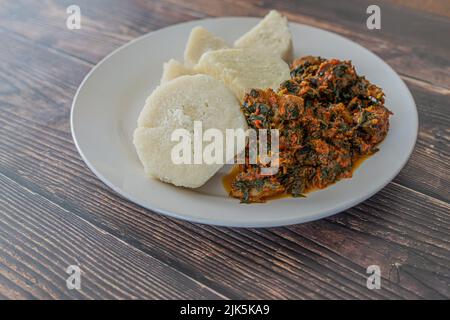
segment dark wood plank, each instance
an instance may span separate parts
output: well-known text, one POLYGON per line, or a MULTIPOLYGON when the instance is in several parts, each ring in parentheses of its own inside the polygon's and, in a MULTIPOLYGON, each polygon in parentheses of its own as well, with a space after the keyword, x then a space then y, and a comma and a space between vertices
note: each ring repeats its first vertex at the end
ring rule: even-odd
POLYGON ((134 248, 40 196, 22 187, 0 174, 0 192, 2 196, 0 202, 0 292, 10 298, 69 299, 132 299, 140 298, 156 299, 213 299, 224 298, 211 290, 150 256, 134 248), (68 290, 66 284, 67 275, 65 271, 69 265, 77 265, 82 269, 81 290, 68 290))
POLYGON ((408 163, 394 181, 407 187, 421 192, 439 199, 446 202, 450 202, 450 111, 448 107, 450 100, 450 94, 444 94, 433 91, 417 85, 414 81, 406 81, 414 97, 419 113, 419 130, 418 137, 415 149, 408 163))
POLYGON ((99 0, 94 1, 82 0, 75 2, 81 8, 82 20, 82 28, 78 30, 70 30, 66 28, 66 8, 74 1, 62 0, 48 0, 37 2, 29 0, 21 0, 19 1, 5 1, 1 3, 0 12, 0 27, 32 40, 35 44, 52 48, 59 51, 86 61, 97 62, 112 50, 136 37, 162 27, 181 22, 195 19, 206 15, 188 9, 175 6, 165 1, 141 1, 99 0))
MULTIPOLYGON (((421 125, 427 127, 426 130, 421 130, 420 135, 424 137, 425 141, 419 140, 418 145, 421 149, 416 151, 413 158, 407 167, 409 170, 403 171, 399 181, 406 184, 407 186, 421 191, 444 200, 448 200, 448 163, 447 159, 440 157, 440 148, 446 149, 449 145, 446 141, 448 141, 448 113, 447 102, 450 97, 450 90, 442 87, 433 85, 429 83, 424 74, 421 77, 420 73, 425 71, 435 74, 435 68, 444 69, 445 74, 449 73, 441 66, 445 65, 445 61, 432 59, 429 61, 436 64, 433 69, 429 69, 420 62, 408 61, 414 54, 403 52, 392 53, 397 47, 386 40, 384 34, 374 37, 372 32, 359 25, 359 29, 349 28, 344 28, 341 26, 337 29, 333 26, 327 25, 316 19, 313 14, 311 19, 309 15, 306 22, 337 31, 358 41, 372 49, 388 60, 400 73, 406 65, 415 74, 403 76, 412 87, 415 98, 419 100, 419 109, 421 120, 421 125), (424 167, 422 164, 431 162, 430 161, 441 163, 437 166, 424 167), (385 42, 378 45, 374 45, 374 38, 385 42), (436 103, 439 112, 434 112, 430 115, 427 111, 436 109, 436 103), (443 126, 435 127, 436 121, 442 122, 443 126), (441 147, 432 149, 430 149, 438 143, 441 147), (431 98, 426 95, 430 92, 434 94, 431 98), (405 172, 410 174, 403 178, 405 172), (397 57, 393 60, 389 60, 393 57, 397 57), (426 179, 421 178, 424 174, 426 179), (434 172, 430 175, 428 171, 434 172), (415 161, 416 157, 420 160, 415 161), (420 77, 421 81, 416 79, 420 77), (383 50, 379 52, 376 50, 383 50)), ((36 38, 31 34, 31 38, 39 43, 48 44, 56 43, 61 46, 65 43, 72 43, 74 40, 79 41, 83 38, 91 43, 90 38, 86 39, 86 35, 80 35, 72 31, 68 31, 62 32, 63 36, 61 41, 42 41, 50 37, 56 37, 61 33, 52 32, 48 29, 38 33, 43 38, 36 38)), ((202 1, 198 1, 194 3, 200 8, 206 12, 210 12, 211 15, 218 14, 221 10, 225 10, 223 14, 227 14, 229 10, 246 10, 254 4, 237 2, 232 6, 224 8, 206 4, 201 7, 202 1)), ((126 22, 129 14, 123 7, 119 6, 117 10, 115 18, 108 16, 115 25, 126 22)), ((132 11, 134 15, 145 14, 146 11, 158 10, 159 7, 157 2, 146 3, 146 10, 138 10, 143 8, 131 6, 128 10, 132 11)), ((426 16, 421 21, 421 25, 429 25, 430 23, 434 26, 438 25, 441 29, 448 25, 448 22, 435 21, 436 19, 432 16, 426 16)), ((290 8, 296 13, 300 13, 312 11, 316 8, 314 3, 307 2, 306 4, 302 3, 301 7, 290 8)), ((176 3, 171 8, 170 12, 172 13, 168 19, 178 19, 182 20, 187 17, 181 17, 179 13, 179 6, 184 4, 176 3), (173 10, 173 8, 178 8, 178 10, 173 10)), ((402 33, 407 33, 408 37, 416 36, 419 40, 415 38, 415 42, 426 41, 428 34, 418 34, 409 32, 410 28, 406 28, 402 33)), ((95 30, 89 25, 95 22, 90 20, 88 15, 86 29, 89 34, 96 34, 100 38, 102 30, 95 30)), ((101 14, 102 3, 100 2, 95 5, 88 5, 91 15, 101 14)), ((326 7, 328 10, 328 14, 336 14, 332 17, 324 17, 332 21, 341 21, 340 11, 336 12, 331 8, 326 7)), ((62 76, 70 72, 75 76, 79 76, 79 71, 86 72, 87 68, 83 67, 75 69, 75 73, 67 69, 56 73, 62 76)), ((57 12, 64 11, 64 3, 55 4, 49 3, 55 7, 57 12)), ((267 11, 268 4, 266 3, 262 8, 256 7, 256 10, 262 14, 267 11)), ((360 12, 362 7, 365 3, 360 3, 354 10, 360 12)), ((59 28, 56 19, 59 15, 54 16, 55 21, 50 25, 59 28)), ((97 48, 98 44, 93 43, 88 45, 89 48, 97 48)), ((60 118, 64 124, 68 125, 65 117, 60 118)), ((391 12, 392 8, 388 6, 385 11, 391 12)), ((297 14, 296 17, 304 18, 306 16, 297 14)), ((116 34, 121 32, 117 30, 112 30, 116 34)), ((424 57, 418 56, 414 59, 421 59, 424 57)), ((124 25, 122 30, 129 30, 124 25)), ((18 27, 22 30, 27 30, 30 28, 22 28, 18 27)), ((49 73, 56 72, 51 68, 49 73)), ((401 39, 393 39, 398 43, 401 39)), ((23 37, 29 37, 28 32, 23 37)), ((104 50, 111 50, 108 46, 104 50)), ((389 30, 388 36, 393 32, 389 30)), ((49 66, 54 68, 56 64, 49 66)), ((106 23, 111 23, 109 19, 106 23)), ((104 40, 106 46, 108 42, 104 40)), ((146 20, 141 18, 139 21, 146 20)), ((421 46, 427 45, 422 43, 421 46)), ((35 16, 39 17, 39 13, 35 16)), ((401 44, 405 41, 401 40, 401 44)), ((106 37, 110 35, 105 34, 106 37)))
MULTIPOLYGON (((68 120, 71 100, 78 84, 86 73, 90 70, 90 65, 82 61, 76 60, 56 52, 50 52, 45 48, 33 48, 33 58, 36 63, 32 65, 25 65, 19 61, 26 61, 33 44, 28 41, 0 30, 0 35, 11 45, 0 49, 0 53, 5 59, 0 62, 0 77, 3 89, 0 100, 5 106, 5 117, 7 122, 18 121, 17 126, 25 126, 31 122, 65 132, 66 139, 71 145, 70 128, 68 120), (26 92, 20 92, 23 87, 27 87, 26 92), (66 79, 62 83, 59 79, 66 79)), ((450 112, 448 108, 449 96, 421 86, 413 81, 407 81, 412 91, 418 105, 420 121, 420 131, 415 151, 405 170, 397 177, 396 181, 408 187, 438 198, 445 201, 449 201, 450 177, 450 157, 449 130, 450 112), (433 165, 424 165, 428 163, 433 163, 433 165)), ((59 135, 58 131, 53 134, 59 135)))
MULTIPOLYGON (((201 226, 194 226, 158 216, 147 216, 147 211, 126 203, 122 204, 119 197, 104 188, 77 158, 76 151, 69 145, 63 149, 53 150, 53 145, 63 146, 67 143, 57 133, 46 130, 50 134, 37 143, 27 142, 27 137, 40 137, 42 129, 33 122, 25 126, 20 133, 2 131, 6 146, 15 156, 4 155, 0 159, 6 174, 35 190, 59 204, 123 238, 144 250, 151 250, 152 255, 167 259, 164 253, 159 251, 155 253, 148 246, 157 242, 161 248, 172 251, 171 260, 165 262, 182 268, 194 277, 210 275, 208 280, 199 278, 204 281, 233 282, 244 275, 239 273, 233 278, 233 273, 228 269, 226 279, 220 276, 224 274, 223 265, 229 259, 222 256, 208 266, 194 259, 188 263, 202 269, 202 275, 196 275, 195 271, 184 265, 188 259, 193 259, 189 254, 191 250, 203 256, 215 255, 211 252, 230 251, 218 248, 215 242, 222 241, 220 237, 209 240, 197 237, 201 226), (192 232, 184 235, 186 226, 191 228, 192 232), (187 242, 192 245, 186 257, 187 242), (16 147, 12 139, 17 143, 20 147, 16 147), (169 240, 168 233, 173 235, 169 240), (83 202, 75 200, 82 198, 83 202)), ((405 253, 420 246, 422 255, 429 255, 434 267, 448 263, 448 228, 448 204, 403 188, 396 188, 385 195, 384 201, 389 202, 406 193, 405 199, 407 203, 398 208, 394 207, 394 213, 401 216, 415 208, 413 218, 397 230, 396 243, 388 254, 393 257, 398 255, 398 261, 392 259, 392 264, 404 260, 405 253), (403 237, 417 229, 432 235, 435 231, 441 238, 436 241, 443 241, 436 246, 430 245, 427 237, 420 237, 420 233, 416 234, 413 242, 404 242, 403 237), (431 214, 425 211, 428 206, 433 208, 431 214), (394 194, 394 199, 389 199, 390 192, 394 194), (439 213, 436 209, 443 206, 439 213)), ((355 253, 361 259, 368 259, 371 255, 365 238, 368 234, 362 234, 360 243, 356 242, 349 247, 346 258, 332 258, 345 266, 333 265, 332 269, 352 270, 355 266, 355 253)), ((393 231, 385 231, 391 224, 376 219, 368 223, 367 230, 379 230, 380 240, 375 241, 379 251, 384 252, 381 248, 390 246, 383 236, 393 231)), ((341 228, 333 224, 329 228, 317 227, 319 231, 323 229, 336 238, 341 228)), ((371 208, 379 208, 379 201, 375 199, 367 202, 370 206, 357 209, 364 213, 371 208)), ((308 273, 316 269, 315 262, 319 257, 313 256, 309 262, 313 265, 300 283, 305 286, 308 273)), ((347 228, 357 224, 359 213, 345 223, 347 228)), ((251 275, 262 281, 273 278, 279 280, 276 274, 264 274, 264 280, 257 275, 251 275)), ((352 232, 341 231, 343 238, 355 239, 356 235, 352 232)), ((375 250, 372 261, 383 261, 384 256, 375 250)), ((15 128, 14 120, 10 117, 9 124, 4 123, 3 129, 15 128)), ((289 292, 285 287, 282 292, 290 297, 298 297, 298 292, 289 292)), ((420 255, 413 254, 412 264, 417 266, 420 255)), ((258 290, 267 290, 254 285, 251 289, 257 292, 245 294, 258 294, 258 290)), ((360 278, 366 261, 359 261, 360 278)), ((307 237, 313 237, 316 231, 308 233, 298 232, 307 237)), ((233 267, 240 263, 246 263, 237 256, 233 267)), ((391 259, 384 260, 384 270, 390 265, 391 259)), ((336 254, 341 254, 338 243, 334 243, 336 254)), ((254 248, 246 247, 249 255, 253 255, 254 248)), ((363 287, 362 277, 354 282, 363 287)), ((281 292, 267 292, 275 297, 281 292)), ((245 270, 251 274, 253 269, 246 266, 245 270)), ((435 271, 438 275, 443 272, 439 268, 435 271)), ((322 270, 315 277, 323 277, 322 270)), ((423 269, 429 268, 422 260, 423 269)), ((296 257, 299 261, 303 263, 303 257, 296 257)), ((410 293, 410 298, 421 294, 416 295, 410 293)), ((316 222, 320 226, 325 222, 316 222)), ((243 250, 233 249, 238 253, 243 250)), ((275 238, 273 244, 279 243, 275 238)), ((229 246, 236 245, 230 241, 229 246)), ((255 264, 263 262, 256 260, 255 264)), ((408 295, 402 291, 402 296, 408 295)), ((269 269, 274 267, 269 264, 269 269)), ((300 270, 305 268, 296 267, 300 270)))
POLYGON ((72 3, 68 1, 48 1, 36 3, 22 0, 3 4, 5 8, 0 11, 0 26, 17 33, 42 45, 48 46, 89 61, 96 62, 113 49, 131 39, 155 29, 179 22, 210 16, 261 16, 271 9, 278 9, 288 16, 291 21, 304 23, 341 34, 365 46, 379 55, 400 73, 450 90, 450 59, 448 53, 450 46, 447 41, 441 41, 441 35, 450 33, 450 20, 443 17, 391 4, 389 0, 382 3, 382 29, 375 31, 367 30, 365 22, 367 17, 366 8, 373 3, 368 0, 361 1, 349 0, 343 4, 339 2, 309 0, 300 2, 286 1, 232 0, 217 1, 199 0, 187 2, 178 0, 158 1, 133 1, 107 0, 93 1, 81 0, 76 3, 82 8, 83 18, 83 26, 81 30, 73 31, 65 29, 65 8, 72 3), (12 14, 19 19, 8 19, 12 14), (105 6, 114 10, 104 10, 105 6))
POLYGON ((374 2, 367 0, 362 1, 354 0, 342 2, 338 1, 314 0, 298 1, 286 1, 268 0, 264 1, 252 0, 227 0, 221 1, 221 5, 207 0, 201 0, 185 3, 180 0, 168 0, 172 3, 184 7, 188 7, 212 16, 225 16, 229 15, 246 16, 261 16, 271 9, 276 9, 284 13, 291 21, 308 24, 341 34, 365 46, 379 55, 400 73, 439 86, 450 89, 450 58, 448 54, 450 47, 449 41, 442 41, 442 35, 449 34, 450 30, 450 20, 445 18, 391 5, 388 0, 380 4, 382 12, 382 25, 381 30, 373 31, 367 29, 366 24, 367 15, 366 8, 374 2))
MULTIPOLYGON (((128 242, 176 267, 219 290, 220 286, 225 286, 236 297, 243 293, 246 297, 331 297, 376 297, 375 292, 369 292, 364 287, 364 267, 370 264, 380 264, 385 272, 394 262, 420 267, 432 274, 441 282, 448 276, 449 250, 448 227, 449 221, 447 204, 394 185, 364 204, 338 216, 340 225, 333 220, 316 222, 308 225, 291 227, 297 235, 273 237, 270 244, 248 242, 248 238, 241 238, 240 243, 231 240, 242 230, 215 228, 194 225, 155 215, 148 215, 147 211, 125 202, 100 185, 92 186, 90 173, 86 170, 86 181, 69 177, 66 168, 60 167, 52 173, 44 172, 37 174, 36 168, 28 168, 16 163, 16 168, 21 171, 25 179, 8 172, 12 177, 48 198, 118 236, 128 242), (288 260, 294 272, 285 276, 287 280, 279 279, 287 267, 279 262, 288 260), (306 292, 318 287, 318 280, 325 281, 319 295, 310 295, 306 292), (290 250, 280 247, 280 243, 294 241, 300 243, 290 250), (332 286, 338 276, 345 290, 338 292, 332 286), (232 285, 237 281, 245 286, 237 288, 232 285), (255 256, 255 252, 265 253, 262 258, 255 256), (62 192, 62 187, 69 188, 71 192, 62 192), (330 252, 324 252, 319 248, 327 248, 330 252), (433 207, 432 212, 426 212, 428 207, 433 207), (383 202, 388 204, 383 208, 379 204, 383 202), (312 244, 316 251, 310 252, 312 244), (267 282, 272 285, 269 292, 267 282), (83 199, 82 205, 77 199, 83 199), (290 288, 294 284, 297 288, 290 288)), ((417 284, 412 279, 401 282, 402 287, 393 289, 398 295, 383 293, 388 297, 404 296, 408 297, 431 296, 421 283, 417 284)), ((260 230, 247 230, 253 238, 260 230)), ((442 297, 442 293, 434 293, 432 296, 442 297)), ((36 155, 30 154, 35 162, 36 155)))
POLYGON ((450 17, 450 6, 448 0, 392 0, 393 3, 420 11, 426 11, 437 15, 441 15, 445 16, 450 17))
MULTIPOLYGON (((419 15, 410 10, 402 19, 417 17, 420 25, 428 24, 428 30, 417 32, 417 26, 408 31, 405 26, 392 28, 392 18, 400 13, 388 3, 387 29, 381 34, 368 34, 363 20, 366 2, 349 2, 344 6, 307 1, 296 4, 292 2, 226 1, 214 3, 202 0, 187 4, 179 0, 144 2, 103 1, 79 1, 85 9, 85 28, 77 32, 64 30, 66 1, 25 2, 2 2, 0 7, 0 36, 9 46, 0 46, 0 136, 0 171, 13 186, 31 191, 33 196, 24 198, 58 208, 58 212, 80 222, 80 229, 96 230, 115 243, 116 237, 124 241, 122 252, 131 246, 138 249, 135 254, 144 256, 155 264, 175 268, 187 275, 182 281, 191 278, 210 287, 220 295, 237 298, 449 298, 449 184, 449 167, 450 159, 448 123, 449 71, 445 66, 449 59, 447 43, 437 43, 432 56, 424 56, 424 50, 436 37, 430 37, 430 30, 444 30, 449 23, 432 15, 419 15), (409 164, 391 185, 365 203, 334 217, 303 225, 263 230, 219 228, 192 224, 154 214, 124 200, 100 183, 80 160, 70 137, 68 119, 71 99, 79 82, 92 65, 112 49, 134 37, 159 27, 198 17, 222 15, 263 15, 269 7, 275 7, 288 14, 290 19, 335 31, 361 43, 382 56, 408 81, 419 107, 421 125, 418 145, 409 164), (376 263, 382 268, 383 290, 370 292, 365 286, 365 267, 376 263), (11 13, 21 19, 10 19, 11 13), (112 6, 113 10, 104 10, 105 6, 112 6)), ((63 290, 50 279, 47 288, 37 288, 32 292, 23 284, 34 270, 16 274, 11 266, 22 266, 19 258, 14 256, 0 266, 0 290, 1 294, 11 297, 57 296, 63 290)), ((35 231, 46 227, 48 217, 44 208, 35 217, 35 231)), ((42 261, 40 256, 23 254, 30 264, 42 261)), ((0 227, 9 235, 15 220, 0 227)), ((97 279, 91 282, 94 290, 103 283, 97 279)), ((88 231, 85 239, 101 237, 88 231)))

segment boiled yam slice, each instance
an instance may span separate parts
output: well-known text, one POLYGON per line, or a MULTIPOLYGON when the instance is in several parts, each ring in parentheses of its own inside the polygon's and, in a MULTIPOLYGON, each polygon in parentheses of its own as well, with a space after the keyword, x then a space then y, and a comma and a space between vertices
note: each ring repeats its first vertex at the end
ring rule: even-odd
POLYGON ((192 67, 196 64, 202 55, 204 53, 209 51, 227 48, 229 47, 227 43, 222 39, 218 37, 202 27, 199 26, 192 29, 185 49, 184 56, 184 61, 187 66, 192 67))
MULTIPOLYGON (((177 164, 173 162, 172 153, 173 149, 179 142, 170 140, 175 129, 184 129, 191 133, 194 131, 194 121, 201 121, 203 132, 211 128, 219 129, 226 138, 226 129, 247 129, 246 121, 240 109, 240 105, 231 91, 221 82, 207 75, 185 75, 163 84, 156 88, 147 100, 145 105, 138 118, 138 127, 134 133, 134 144, 141 162, 147 175, 178 186, 193 188, 200 187, 221 168, 224 164, 194 164, 194 148, 191 148, 191 164, 177 164)), ((223 142, 223 154, 226 155, 226 146, 223 142)), ((237 149, 235 153, 241 153, 243 149, 237 149)), ((224 156, 223 162, 230 161, 224 156)))
POLYGON ((264 51, 268 53, 277 55, 287 62, 290 63, 293 57, 293 53, 292 36, 289 28, 287 19, 278 12, 272 9, 264 18, 261 22, 237 40, 236 40, 234 44, 236 48, 243 48, 260 52, 264 51))
POLYGON ((174 59, 172 59, 163 64, 163 72, 161 80, 161 83, 164 83, 179 77, 183 75, 192 75, 196 72, 192 69, 187 67, 180 62, 174 59))
POLYGON ((224 82, 235 94, 237 98, 241 101, 248 90, 255 89, 278 88, 281 83, 290 78, 290 70, 288 65, 280 58, 276 56, 240 49, 222 49, 224 50, 209 51, 202 55, 199 62, 194 69, 199 73, 204 73, 224 82))

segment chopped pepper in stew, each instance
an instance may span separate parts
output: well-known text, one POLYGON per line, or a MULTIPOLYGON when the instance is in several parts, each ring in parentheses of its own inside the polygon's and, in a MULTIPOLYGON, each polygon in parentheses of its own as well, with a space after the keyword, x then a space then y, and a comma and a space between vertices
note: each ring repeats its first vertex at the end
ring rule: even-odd
POLYGON ((334 59, 329 60, 318 57, 308 56, 295 60, 291 66, 291 79, 282 83, 278 91, 253 89, 245 96, 242 108, 250 128, 257 129, 279 129, 279 169, 277 173, 269 176, 260 174, 261 164, 250 164, 247 151, 246 163, 239 165, 238 172, 231 184, 231 196, 238 198, 243 202, 263 202, 277 195, 284 194, 300 197, 305 193, 314 189, 321 189, 343 178, 350 178, 354 167, 359 160, 374 153, 378 150, 376 146, 385 138, 389 128, 389 117, 392 113, 384 106, 384 93, 380 88, 371 83, 362 76, 358 76, 351 62, 334 59))

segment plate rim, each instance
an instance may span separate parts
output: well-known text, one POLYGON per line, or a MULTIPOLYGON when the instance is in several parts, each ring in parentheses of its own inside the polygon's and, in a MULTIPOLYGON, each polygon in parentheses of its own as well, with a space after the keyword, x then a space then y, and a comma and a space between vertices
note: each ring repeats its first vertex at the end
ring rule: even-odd
POLYGON ((414 107, 413 118, 414 116, 414 140, 403 161, 395 172, 386 180, 367 194, 363 196, 334 207, 327 210, 323 210, 318 214, 311 216, 299 216, 291 218, 277 219, 276 221, 242 222, 236 223, 226 220, 222 220, 215 218, 201 217, 194 217, 188 216, 154 206, 149 206, 136 199, 135 197, 117 186, 99 172, 84 154, 77 138, 74 128, 74 115, 78 96, 93 73, 114 54, 153 34, 167 29, 180 27, 185 24, 199 23, 232 19, 252 20, 259 21, 262 17, 244 16, 226 16, 201 19, 190 20, 157 29, 137 37, 127 42, 115 49, 95 64, 79 84, 71 104, 70 118, 71 134, 76 148, 87 167, 94 173, 96 177, 120 196, 130 201, 139 206, 156 213, 186 221, 203 224, 228 227, 259 228, 277 227, 309 222, 321 219, 342 212, 367 200, 389 184, 399 173, 404 167, 409 160, 417 142, 417 138, 419 133, 419 120, 417 106, 413 97, 408 87, 400 76, 389 64, 376 54, 367 48, 352 40, 334 32, 305 24, 294 22, 288 23, 319 30, 350 42, 366 51, 370 52, 374 57, 386 65, 397 77, 407 94, 410 101, 414 107))

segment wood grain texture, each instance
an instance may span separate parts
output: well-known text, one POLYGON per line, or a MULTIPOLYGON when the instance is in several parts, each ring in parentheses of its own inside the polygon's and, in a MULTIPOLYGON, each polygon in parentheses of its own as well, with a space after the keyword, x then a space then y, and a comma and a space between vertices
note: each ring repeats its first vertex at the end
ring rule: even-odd
POLYGON ((0 287, 2 293, 11 298, 104 299, 126 298, 131 299, 142 298, 179 299, 196 297, 198 299, 216 299, 222 297, 161 262, 126 244, 110 234, 106 233, 44 198, 21 186, 0 174, 0 191, 3 196, 0 205, 0 216, 2 223, 0 227, 0 276, 15 285, 0 287), (82 270, 81 282, 82 290, 69 290, 66 285, 68 274, 64 271, 71 265, 78 265, 82 270))
POLYGON ((450 17, 450 7, 447 0, 392 0, 393 3, 410 8, 412 8, 416 10, 420 10, 432 13, 437 15, 441 15, 445 16, 450 17))
POLYGON ((450 120, 450 44, 440 38, 449 32, 449 19, 431 12, 423 13, 395 1, 382 2, 382 30, 373 32, 365 28, 365 10, 369 1, 246 1, 242 0, 206 1, 121 1, 117 0, 77 1, 83 12, 83 28, 77 32, 65 29, 66 8, 71 1, 42 1, 0 1, 0 37, 7 46, 0 47, 0 296, 7 298, 285 298, 378 299, 450 298, 450 140, 449 124, 450 120), (73 145, 69 122, 70 104, 78 85, 92 66, 112 50, 132 39, 153 30, 179 22, 211 16, 244 15, 263 16, 270 7, 280 10, 292 20, 336 32, 362 44, 382 57, 402 76, 411 90, 419 108, 420 128, 417 145, 409 163, 394 181, 379 193, 362 204, 333 217, 310 223, 282 228, 260 229, 232 229, 192 224, 152 213, 123 199, 101 183, 85 166, 73 145), (86 287, 80 292, 67 291, 63 266, 75 260, 86 267, 86 287), (365 269, 372 264, 380 265, 383 277, 381 290, 367 290, 365 269))

